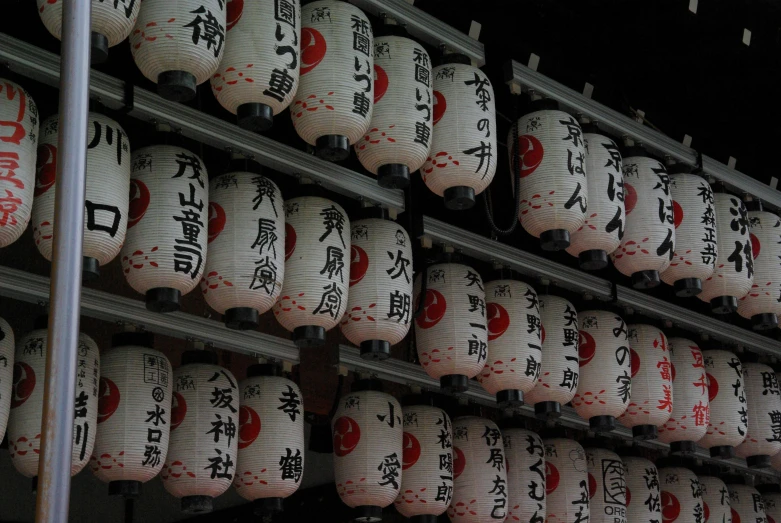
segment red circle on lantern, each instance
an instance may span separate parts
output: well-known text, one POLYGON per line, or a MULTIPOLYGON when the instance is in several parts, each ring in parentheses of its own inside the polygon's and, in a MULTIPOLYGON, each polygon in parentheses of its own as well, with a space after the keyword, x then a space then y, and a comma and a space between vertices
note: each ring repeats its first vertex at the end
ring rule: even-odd
POLYGON ((333 444, 334 454, 339 457, 344 457, 354 450, 359 443, 361 435, 359 426, 357 422, 351 418, 346 416, 342 416, 335 421, 333 429, 333 444))
POLYGON ((427 329, 436 325, 444 316, 447 308, 447 304, 445 298, 439 291, 432 289, 427 289, 422 313, 416 320, 417 325, 422 329, 427 329))
POLYGON ((35 389, 36 381, 36 376, 32 367, 24 362, 15 362, 13 369, 13 387, 10 407, 13 409, 23 404, 31 395, 35 389))
POLYGON ((632 211, 635 207, 637 202, 637 193, 634 187, 627 182, 624 182, 624 200, 626 213, 627 217, 632 211))
POLYGON ((421 452, 421 446, 418 440, 414 435, 404 431, 403 436, 403 457, 402 470, 406 470, 413 466, 419 459, 421 452))
POLYGON ((130 185, 128 219, 128 228, 135 226, 143 217, 149 205, 151 197, 150 192, 146 185, 142 181, 135 179, 130 179, 130 185))
POLYGON ((210 202, 209 205, 208 232, 208 243, 210 243, 217 238, 224 228, 226 223, 226 214, 223 208, 218 203, 210 202))
POLYGON ((440 91, 433 91, 434 96, 433 111, 433 125, 435 125, 439 122, 446 112, 447 106, 446 98, 444 96, 440 91))
POLYGON ((350 275, 350 281, 349 286, 351 287, 361 281, 366 274, 369 264, 368 256, 364 249, 355 245, 351 245, 351 252, 350 275))
POLYGON ((387 74, 383 68, 376 64, 374 64, 374 79, 375 83, 374 88, 374 102, 375 104, 379 102, 385 94, 388 88, 389 82, 389 78, 387 74))
POLYGON ((55 183, 57 163, 57 147, 52 144, 40 144, 37 149, 36 172, 36 178, 34 192, 34 196, 39 196, 47 191, 55 183))
POLYGON ((673 200, 673 208, 674 226, 676 230, 681 223, 684 217, 683 209, 677 201, 673 200))
POLYGON ((226 25, 228 32, 235 26, 242 16, 244 4, 244 0, 228 0, 227 4, 226 25))
MULTIPOLYGON (((544 156, 544 150, 540 141, 534 135, 522 135, 518 137, 520 149, 520 177, 523 178, 533 173, 538 168, 542 161, 544 156)), ((513 163, 516 158, 512 158, 513 163)))
POLYGON ((663 523, 671 523, 677 520, 681 511, 681 507, 679 502, 675 495, 667 491, 662 491, 661 496, 662 509, 663 523))
POLYGON ((588 483, 589 495, 589 499, 592 499, 596 493, 597 488, 597 484, 596 480, 593 475, 589 472, 588 475, 588 483))
POLYGON ((549 495, 553 493, 559 485, 560 479, 560 475, 556 467, 550 462, 546 461, 545 465, 546 469, 546 494, 549 495))
MULTIPOLYGON (((767 516, 768 523, 776 523, 775 519, 768 515, 767 516)), ((707 518, 706 516, 706 520, 707 522, 707 518)))
POLYGON ((101 423, 109 419, 117 409, 120 403, 120 391, 114 382, 110 379, 106 377, 101 377, 99 382, 97 422, 101 423))
POLYGON ((756 259, 760 253, 761 247, 761 245, 759 239, 752 233, 750 233, 750 237, 752 249, 753 259, 756 259))
POLYGON ((187 412, 187 405, 183 396, 177 392, 174 392, 172 397, 171 420, 171 431, 175 430, 184 420, 187 412))
POLYGON ((313 28, 305 27, 301 29, 301 59, 300 76, 306 74, 315 68, 324 59, 327 49, 326 41, 320 32, 313 28))
POLYGON ((640 367, 641 361, 639 355, 635 350, 630 348, 631 360, 631 377, 634 378, 638 372, 640 367))
POLYGON ((465 468, 466 464, 465 460, 465 456, 463 452, 460 448, 453 446, 453 469, 454 479, 458 478, 463 472, 465 468))
POLYGON ((706 372, 706 374, 708 380, 709 394, 709 402, 712 402, 716 397, 718 393, 719 389, 719 385, 717 381, 713 376, 706 372))
POLYGON ((292 255, 295 250, 297 238, 297 234, 294 228, 291 224, 287 223, 285 225, 285 261, 287 261, 292 255))
POLYGON ((741 519, 739 515, 734 508, 731 508, 732 522, 733 523, 741 523, 741 519))
POLYGON ((629 507, 631 500, 631 492, 629 488, 627 486, 626 489, 626 507, 629 507))
POLYGON ((261 431, 261 421, 256 411, 250 407, 242 404, 239 411, 239 420, 240 424, 239 433, 238 448, 242 449, 247 447, 253 443, 261 431))
POLYGON ((596 342, 589 332, 581 330, 579 332, 579 362, 581 367, 585 366, 592 360, 595 355, 596 349, 596 342))
POLYGON ((544 343, 546 335, 544 325, 541 325, 541 343, 544 343))
POLYGON ((497 339, 505 333, 509 326, 510 322, 510 318, 506 309, 501 305, 497 303, 487 303, 487 322, 488 340, 491 341, 497 339))
POLYGON ((710 513, 710 511, 708 505, 703 500, 704 512, 704 521, 707 523, 709 519, 710 513))
POLYGON ((675 380, 676 375, 676 371, 674 363, 670 362, 671 372, 671 377, 673 383, 675 380))

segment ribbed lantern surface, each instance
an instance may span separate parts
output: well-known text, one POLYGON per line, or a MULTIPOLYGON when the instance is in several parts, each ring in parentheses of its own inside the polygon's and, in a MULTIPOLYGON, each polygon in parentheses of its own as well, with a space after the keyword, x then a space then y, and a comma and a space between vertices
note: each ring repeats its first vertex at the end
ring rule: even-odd
POLYGON ((196 87, 206 81, 216 72, 225 51, 226 27, 226 5, 242 3, 222 0, 145 0, 142 4, 135 27, 130 36, 131 51, 136 64, 146 78, 158 85, 158 93, 166 99, 176 101, 188 101, 196 96, 196 87))
POLYGON ((194 289, 203 275, 206 259, 209 218, 208 175, 205 166, 198 156, 183 148, 166 145, 158 145, 143 148, 133 152, 127 236, 121 252, 123 269, 129 284, 138 292, 146 295, 147 309, 162 312, 178 310, 180 297, 194 289))
POLYGON ((574 440, 559 438, 543 439, 545 454, 545 462, 547 522, 564 523, 575 523, 589 521, 589 492, 587 462, 585 452, 582 446, 574 440))
POLYGON ((730 499, 729 492, 725 483, 717 477, 704 475, 698 475, 701 490, 704 516, 703 522, 721 522, 725 523, 730 522, 731 514, 730 499))
POLYGON ((205 265, 204 275, 200 282, 200 288, 208 305, 225 316, 225 323, 232 328, 254 328, 257 324, 259 315, 271 309, 280 294, 285 274, 285 230, 284 203, 281 192, 275 183, 262 175, 248 172, 231 172, 213 179, 209 184, 208 256, 205 265))
POLYGON ((583 135, 585 154, 585 171, 588 189, 588 203, 584 222, 571 236, 570 245, 567 249, 568 253, 579 258, 580 267, 586 270, 596 270, 606 267, 608 263, 608 254, 612 253, 619 245, 624 233, 625 214, 622 163, 622 159, 619 149, 613 140, 602 134, 586 131, 583 135))
POLYGON ((344 160, 349 154, 349 147, 363 138, 370 127, 375 94, 373 34, 370 22, 362 11, 349 3, 333 0, 322 0, 309 3, 302 8, 300 83, 290 109, 293 124, 299 136, 308 143, 317 147, 317 154, 322 158, 333 161, 344 160))
POLYGON ((416 172, 426 161, 431 149, 434 118, 434 101, 431 64, 427 51, 412 39, 401 36, 384 36, 374 38, 374 108, 369 130, 355 145, 357 156, 363 166, 373 174, 378 175, 378 182, 382 187, 403 188, 409 184, 410 172, 416 172))
POLYGON ((112 343, 114 347, 101 355, 101 372, 99 390, 96 442, 90 459, 90 467, 99 480, 109 483, 109 493, 132 495, 140 492, 140 484, 154 478, 161 470, 167 458, 171 421, 173 373, 170 363, 163 353, 152 348, 151 336, 138 333, 123 333, 114 336, 112 343))
POLYGON ((535 406, 535 413, 542 417, 558 417, 561 412, 561 406, 570 402, 576 394, 579 378, 579 360, 578 345, 579 341, 578 316, 574 306, 566 299, 551 295, 538 296, 541 321, 541 341, 543 356, 537 384, 531 391, 525 394, 525 403, 535 406))
POLYGON ((459 417, 453 421, 454 441, 453 467, 454 471, 454 486, 452 500, 447 512, 452 523, 488 523, 496 520, 504 521, 509 511, 509 490, 502 434, 492 421, 472 416, 459 417))
POLYGON ((5 434, 10 410, 14 385, 14 361, 15 339, 13 330, 6 320, 0 317, 0 438, 3 438, 5 434))
MULTIPOLYGON (((98 113, 90 112, 88 118, 88 135, 83 246, 84 272, 92 277, 99 275, 99 267, 108 263, 118 255, 125 240, 128 223, 128 212, 131 166, 130 144, 127 136, 121 126, 115 121, 98 113)), ((43 121, 41 128, 36 186, 32 217, 34 240, 41 255, 48 260, 52 260, 53 236, 55 221, 55 195, 57 187, 54 176, 57 162, 58 130, 58 116, 55 115, 43 121)))
POLYGON ((708 350, 702 352, 708 384, 710 419, 705 436, 699 441, 699 445, 710 450, 712 457, 730 458, 734 456, 734 448, 743 442, 747 433, 747 402, 743 384, 742 365, 739 359, 729 351, 721 350, 708 350))
POLYGON ((663 164, 634 150, 630 150, 625 156, 623 164, 624 196, 626 216, 625 233, 619 247, 611 255, 614 265, 622 274, 632 277, 632 285, 638 289, 648 289, 659 285, 660 281, 659 274, 668 268, 675 252, 674 208, 669 186, 669 177, 663 164))
POLYGON ((750 234, 750 223, 745 205, 739 198, 725 193, 714 193, 718 255, 713 275, 703 282, 703 291, 697 296, 702 300, 710 303, 713 311, 718 314, 727 314, 737 310, 738 300, 744 296, 751 290, 754 277, 754 264, 750 234))
POLYGON ((360 346, 362 357, 372 359, 386 359, 390 354, 390 347, 402 341, 409 330, 413 313, 412 304, 413 277, 411 240, 403 227, 390 220, 377 218, 368 218, 351 222, 350 278, 346 312, 340 324, 342 332, 353 344, 360 346))
POLYGON ((382 520, 382 509, 394 502, 400 492, 403 473, 403 427, 401 406, 395 398, 377 390, 359 390, 342 397, 332 423, 335 480, 337 491, 343 503, 355 510, 355 521, 376 522, 382 520))
MULTIPOLYGON (((5 128, 3 138, 0 142, 0 225, 0 248, 8 246, 19 238, 26 229, 30 219, 36 180, 36 152, 38 140, 39 123, 37 106, 26 90, 16 83, 0 77, 0 120, 5 128)), ((55 163, 50 162, 50 180, 54 182, 54 171, 55 163)), ((56 159, 56 146, 54 152, 56 159)))
POLYGON ((394 503, 397 511, 407 518, 414 518, 418 516, 429 516, 435 518, 447 510, 453 494, 453 426, 447 414, 441 409, 427 405, 403 406, 403 452, 401 485, 400 492, 394 503))
POLYGON ((590 500, 590 523, 627 523, 626 495, 627 489, 627 480, 622 459, 612 451, 600 448, 585 448, 588 471, 589 488, 590 500))
POLYGON ((666 467, 659 470, 661 489, 661 496, 662 518, 665 523, 670 522, 689 523, 704 522, 704 508, 702 502, 702 494, 699 479, 690 469, 679 467, 666 467))
POLYGON ((544 521, 546 514, 546 468, 543 442, 539 435, 531 431, 518 428, 502 429, 502 435, 507 463, 508 501, 507 521, 514 522, 518 521, 523 522, 544 521))
POLYGON ((762 494, 762 498, 765 506, 765 512, 767 520, 767 523, 776 523, 781 522, 781 492, 767 492, 762 494))
POLYGON ((628 337, 631 356, 631 397, 626 412, 618 419, 622 425, 633 428, 633 437, 640 439, 655 439, 659 433, 657 428, 669 420, 673 407, 673 394, 671 356, 666 336, 659 328, 645 324, 629 325, 628 337))
POLYGON ((298 346, 316 346, 325 342, 325 332, 336 326, 342 318, 347 306, 350 269, 347 265, 351 250, 349 218, 343 208, 331 200, 314 196, 306 196, 285 200, 285 278, 280 296, 274 307, 274 314, 282 326, 293 333, 293 338, 298 346))
MULTIPOLYGON (((40 329, 34 330, 17 341, 13 373, 13 388, 11 398, 11 408, 7 429, 8 446, 13 466, 24 476, 33 477, 38 475, 38 471, 43 410, 47 343, 47 334, 45 320, 40 329)), ((92 454, 97 428, 99 380, 100 365, 98 347, 90 337, 81 332, 77 349, 77 362, 71 471, 72 476, 81 471, 89 461, 92 454)))
POLYGON ((431 191, 445 199, 445 207, 455 210, 467 209, 474 205, 476 194, 480 194, 492 182, 497 166, 496 112, 493 88, 488 77, 480 70, 470 65, 463 55, 446 55, 445 61, 450 57, 450 61, 433 69, 433 135, 430 153, 421 170, 424 182, 431 191))
POLYGON ((579 350, 580 373, 578 390, 571 402, 580 417, 589 421, 592 430, 600 432, 611 431, 616 427, 616 419, 627 410, 631 393, 631 355, 627 337, 628 333, 626 324, 622 318, 609 311, 588 311, 580 313, 579 350))
POLYGON ((498 404, 519 404, 523 402, 524 394, 534 388, 539 377, 542 359, 541 336, 542 326, 539 310, 539 301, 535 290, 530 286, 520 281, 505 279, 489 281, 485 285, 488 340, 488 354, 485 367, 478 375, 478 380, 486 391, 495 396, 498 404))
POLYGON ((670 190, 673 200, 673 217, 675 229, 676 247, 669 268, 662 273, 662 279, 666 284, 674 286, 676 294, 681 297, 693 296, 701 292, 703 281, 712 276, 718 254, 714 195, 707 181, 699 176, 686 173, 670 174, 670 190))
POLYGON ((743 384, 745 391, 747 406, 747 433, 744 442, 736 447, 736 456, 746 458, 748 466, 754 468, 762 468, 771 466, 770 458, 781 451, 781 397, 776 373, 769 366, 758 363, 743 363, 743 384))
POLYGON ((439 380, 442 387, 458 391, 467 390, 467 380, 477 375, 484 367, 487 357, 487 331, 485 313, 485 293, 481 277, 477 271, 466 265, 447 263, 429 266, 424 273, 416 278, 413 302, 416 306, 423 299, 422 312, 415 320, 415 331, 419 361, 428 375, 439 380), (420 297, 422 277, 427 277, 425 297, 420 297))
POLYGON ((659 440, 671 444, 671 452, 689 453, 695 450, 695 443, 705 435, 709 425, 710 413, 709 405, 708 380, 701 350, 694 341, 682 338, 670 338, 668 342, 672 364, 673 392, 673 408, 669 421, 659 428, 659 440))
POLYGON ((763 499, 759 492, 751 486, 735 484, 727 485, 729 495, 732 519, 732 523, 766 523, 765 504, 763 499))
POLYGON ((738 313, 743 317, 751 320, 755 330, 768 330, 779 326, 777 317, 781 312, 781 302, 778 301, 781 294, 781 237, 781 219, 775 214, 764 211, 749 211, 748 216, 751 227, 750 238, 753 256, 754 279, 751 290, 738 301, 738 313))
POLYGON ((268 130, 272 125, 274 117, 290 105, 298 87, 300 63, 301 12, 299 0, 284 0, 247 2, 240 0, 227 2, 227 18, 224 55, 211 79, 212 91, 219 102, 226 110, 238 116, 238 124, 243 128, 255 131, 268 130))
POLYGON ((659 476, 656 465, 644 458, 638 457, 626 456, 621 458, 624 464, 626 484, 626 521, 633 523, 662 523, 661 510, 659 476))

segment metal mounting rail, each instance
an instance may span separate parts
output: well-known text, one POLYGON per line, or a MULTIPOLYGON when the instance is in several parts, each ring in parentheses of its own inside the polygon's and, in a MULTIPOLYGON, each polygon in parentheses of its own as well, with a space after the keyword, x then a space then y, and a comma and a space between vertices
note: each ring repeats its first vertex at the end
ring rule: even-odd
MULTIPOLYGON (((540 94, 558 101, 562 109, 573 114, 580 114, 598 122, 607 131, 619 136, 627 136, 642 143, 657 154, 669 156, 676 160, 692 165, 696 164, 697 154, 694 150, 671 138, 593 100, 515 61, 505 63, 505 79, 508 84, 520 85, 523 90, 533 90, 540 94)), ((703 169, 705 173, 723 182, 737 192, 750 194, 777 209, 781 209, 781 192, 771 188, 767 185, 721 163, 709 157, 703 155, 703 169)))
MULTIPOLYGON (((264 356, 294 363, 299 363, 299 352, 292 341, 254 331, 237 331, 229 329, 220 322, 180 312, 162 314, 148 311, 142 301, 130 299, 83 287, 81 302, 81 315, 109 322, 125 322, 144 327, 147 331, 181 339, 195 339, 219 348, 256 357, 264 356)), ((49 302, 50 278, 6 267, 0 265, 0 296, 31 303, 49 302)))
MULTIPOLYGON (((236 125, 181 104, 173 103, 139 87, 133 87, 133 110, 128 113, 132 117, 148 122, 167 123, 187 137, 220 149, 230 150, 252 157, 263 165, 286 174, 307 177, 340 194, 356 199, 361 198, 372 203, 404 211, 404 200, 402 191, 381 188, 373 178, 318 158, 260 135, 241 129, 236 125)), ((0 33, 0 63, 6 64, 12 71, 54 87, 59 87, 60 57, 23 41, 0 33)), ((108 108, 118 110, 126 107, 125 82, 92 69, 90 81, 90 97, 99 101, 108 108)))

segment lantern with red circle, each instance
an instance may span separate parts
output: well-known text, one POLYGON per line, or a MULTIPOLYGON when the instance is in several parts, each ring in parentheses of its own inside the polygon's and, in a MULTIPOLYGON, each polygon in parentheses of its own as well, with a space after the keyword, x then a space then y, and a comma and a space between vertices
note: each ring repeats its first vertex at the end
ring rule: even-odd
POLYGON ((774 523, 781 522, 781 486, 773 483, 756 485, 756 489, 760 492, 765 509, 765 514, 767 519, 767 523, 774 523))
POLYGON ((546 516, 546 487, 545 474, 546 470, 543 441, 537 433, 521 428, 508 428, 502 427, 502 436, 507 465, 508 504, 507 521, 532 521, 543 520, 546 516))
POLYGON ((6 430, 14 388, 14 361, 15 339, 13 331, 10 325, 2 318, 0 318, 0 358, 4 363, 3 367, 0 367, 0 440, 4 437, 6 430))
POLYGON ((767 522, 765 511, 765 504, 763 499, 759 492, 753 487, 742 484, 729 483, 727 487, 729 494, 732 522, 736 523, 767 522))
MULTIPOLYGON (((777 301, 781 290, 781 268, 779 268, 779 259, 781 259, 781 235, 778 231, 781 226, 781 219, 775 214, 760 210, 750 210, 748 216, 751 230, 750 237, 752 247, 754 279, 751 290, 738 301, 738 313, 743 317, 751 320, 753 329, 760 331, 772 329, 778 326, 778 316, 781 312, 781 302, 777 301)), ((751 202, 753 208, 757 208, 759 202, 751 202)))
POLYGON ((547 521, 554 521, 572 523, 579 521, 589 521, 590 510, 589 503, 588 471, 585 452, 582 446, 572 439, 558 438, 545 438, 543 442, 545 453, 545 479, 547 515, 547 521))
POLYGON ((704 521, 725 522, 729 522, 731 517, 730 497, 729 497, 726 484, 720 479, 713 475, 706 475, 698 474, 702 496, 704 521))
POLYGON ((704 510, 702 502, 702 493, 697 476, 689 468, 677 467, 659 468, 659 479, 661 486, 661 505, 663 522, 676 522, 685 523, 698 521, 703 521, 704 510))
POLYGON ((708 383, 710 419, 705 436, 699 441, 699 445, 710 450, 711 457, 717 457, 729 459, 735 456, 734 448, 743 442, 747 434, 746 399, 742 378, 742 365, 739 359, 729 351, 721 350, 708 350, 702 352, 708 383))
POLYGON ((769 366, 759 363, 753 363, 743 362, 743 383, 746 397, 747 425, 748 429, 744 442, 735 448, 737 457, 745 458, 748 466, 752 468, 766 468, 771 466, 771 457, 781 452, 781 437, 778 430, 779 422, 778 418, 781 411, 781 397, 776 373, 769 366))
POLYGON ((660 499, 660 491, 658 471, 655 465, 650 461, 642 457, 628 456, 622 456, 622 461, 624 465, 626 482, 626 521, 633 523, 658 523, 662 522, 661 513, 661 507, 659 503, 644 503, 649 499, 656 500, 660 499))
POLYGON ((590 505, 590 522, 599 523, 626 523, 627 480, 622 459, 613 451, 602 448, 589 447, 585 449, 588 468, 588 474, 590 505))

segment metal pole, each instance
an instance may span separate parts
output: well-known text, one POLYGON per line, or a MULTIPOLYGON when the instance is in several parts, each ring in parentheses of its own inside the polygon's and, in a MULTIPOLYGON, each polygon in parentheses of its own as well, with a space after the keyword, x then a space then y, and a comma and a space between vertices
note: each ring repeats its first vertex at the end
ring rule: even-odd
POLYGON ((57 163, 54 236, 44 399, 36 510, 36 523, 67 523, 69 510, 74 412, 74 405, 81 290, 83 229, 85 198, 86 159, 89 89, 91 0, 64 0, 60 74, 58 164, 57 163))

